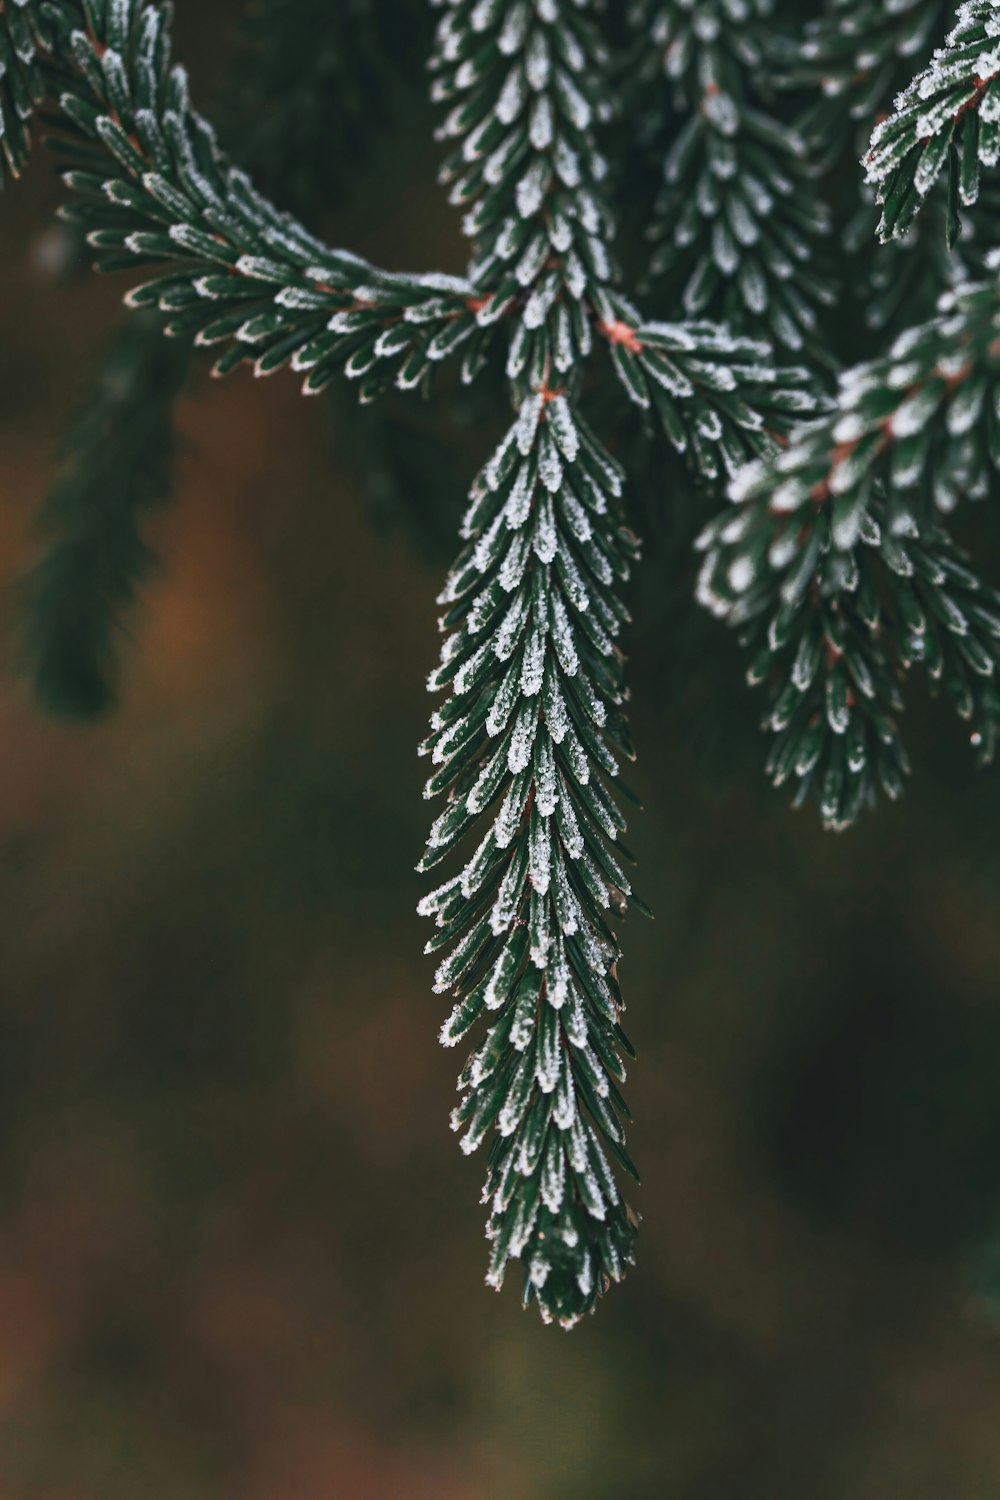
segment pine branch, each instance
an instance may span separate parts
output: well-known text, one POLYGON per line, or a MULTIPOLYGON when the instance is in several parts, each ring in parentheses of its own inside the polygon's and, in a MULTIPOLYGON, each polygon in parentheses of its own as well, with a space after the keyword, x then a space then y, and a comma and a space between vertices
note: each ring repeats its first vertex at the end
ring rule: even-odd
POLYGON ((115 704, 115 649, 123 612, 155 569, 155 559, 142 533, 146 516, 170 496, 173 443, 172 403, 187 370, 187 351, 158 337, 151 340, 147 324, 129 319, 115 343, 96 389, 66 441, 67 468, 41 513, 42 530, 54 539, 40 563, 26 581, 23 644, 40 702, 53 712, 88 718, 103 713, 115 704))
MULTIPOLYGON (((445 168, 454 201, 468 205, 467 226, 478 242, 470 279, 382 272, 345 251, 331 251, 263 199, 218 149, 209 125, 189 107, 185 72, 170 65, 166 11, 143 0, 47 0, 53 28, 43 74, 73 129, 63 146, 78 163, 65 175, 78 200, 70 211, 85 227, 100 270, 166 261, 169 270, 129 294, 130 306, 156 307, 170 316, 167 332, 226 347, 215 369, 222 374, 247 358, 265 375, 287 363, 307 372, 306 391, 321 390, 342 364, 369 400, 394 376, 404 390, 426 381, 434 367, 459 347, 464 349, 463 377, 471 380, 487 358, 491 328, 502 318, 512 327, 508 374, 523 387, 537 381, 548 349, 555 373, 565 373, 590 353, 595 329, 608 341, 628 393, 636 400, 636 384, 628 378, 639 316, 611 286, 610 227, 599 193, 606 167, 591 139, 591 122, 605 107, 586 91, 588 58, 603 66, 604 52, 583 5, 563 0, 565 29, 552 43, 552 55, 528 59, 552 81, 544 91, 532 90, 525 70, 512 69, 506 94, 485 88, 469 58, 461 75, 450 64, 451 30, 472 4, 453 8, 442 29, 437 97, 469 95, 447 120, 443 134, 466 135, 445 168), (484 116, 484 97, 497 103, 496 115, 484 116)), ((533 13, 514 4, 477 10, 472 36, 496 33, 483 58, 497 69, 533 13), (513 16, 503 40, 493 15, 513 16)), ((804 385, 802 371, 786 377, 793 390, 804 385)))
POLYGON ((721 0, 644 0, 636 7, 636 25, 648 41, 642 51, 648 87, 664 96, 664 75, 673 93, 675 118, 665 122, 671 142, 664 167, 665 185, 655 207, 650 233, 656 244, 650 273, 681 299, 687 315, 722 318, 735 330, 797 354, 806 349, 823 363, 826 348, 818 333, 818 310, 835 301, 835 289, 822 270, 824 242, 830 233, 830 215, 818 195, 806 140, 774 117, 760 89, 773 63, 775 41, 768 0, 754 0, 736 7, 721 0))
POLYGON ((448 637, 432 689, 453 688, 425 746, 441 767, 427 785, 428 796, 448 792, 421 868, 434 868, 479 825, 480 843, 463 868, 422 904, 441 929, 430 948, 451 947, 436 980, 457 1002, 442 1039, 454 1044, 490 1009, 498 1017, 459 1078, 464 1097, 453 1119, 469 1152, 496 1126, 485 1192, 494 1249, 488 1280, 499 1287, 510 1258, 526 1262, 526 1300, 537 1300, 544 1318, 572 1326, 631 1260, 636 1218, 622 1200, 603 1148, 631 1172, 622 1129, 621 998, 617 982, 618 944, 606 914, 638 903, 612 845, 626 825, 617 804, 620 753, 630 755, 617 636, 628 616, 615 591, 637 549, 620 516, 622 476, 580 418, 578 391, 596 342, 605 345, 630 401, 657 411, 670 438, 707 476, 737 469, 750 452, 768 451, 796 413, 815 407, 804 371, 775 372, 764 349, 712 324, 648 324, 618 289, 610 244, 614 226, 603 195, 606 168, 593 132, 612 113, 609 65, 589 0, 445 0, 434 61, 436 99, 451 106, 440 135, 455 144, 442 170, 475 248, 470 272, 480 296, 479 323, 505 322, 516 421, 473 488, 465 543, 442 600, 448 637))
POLYGON ((488 1233, 494 1244, 488 1281, 499 1288, 509 1258, 522 1257, 527 1268, 526 1301, 536 1297, 544 1317, 571 1326, 633 1259, 635 1217, 621 1198, 604 1150, 631 1173, 620 1116, 628 1113, 617 1087, 624 1077, 617 965, 620 953, 606 915, 635 901, 628 877, 611 848, 626 825, 616 800, 620 754, 633 755, 623 717, 623 661, 615 640, 627 615, 615 592, 638 549, 621 521, 622 476, 561 394, 527 397, 511 430, 477 481, 463 531, 467 540, 441 601, 448 638, 431 687, 452 689, 424 747, 438 765, 426 794, 448 793, 448 805, 435 823, 422 869, 434 868, 476 826, 482 840, 461 871, 421 904, 441 929, 428 950, 450 946, 434 987, 457 998, 441 1039, 450 1046, 463 1039, 486 1010, 497 1017, 458 1080, 465 1095, 452 1120, 468 1153, 496 1126, 483 1201, 491 1201, 488 1233))
POLYGON ((995 167, 1000 155, 1000 11, 993 0, 966 0, 957 13, 957 24, 930 63, 896 99, 896 111, 875 128, 866 162, 868 181, 876 187, 878 202, 884 207, 878 233, 883 242, 904 234, 930 193, 947 160, 949 177, 949 244, 956 242, 959 230, 959 206, 970 207, 978 200, 981 166, 995 167))
POLYGON ((332 251, 264 199, 219 149, 210 126, 190 107, 184 70, 171 64, 166 9, 140 0, 51 0, 51 49, 42 68, 49 92, 56 92, 69 133, 62 145, 75 164, 64 176, 77 199, 66 213, 83 225, 101 271, 146 264, 170 267, 129 295, 130 306, 157 308, 168 315, 167 333, 226 349, 214 368, 221 375, 248 359, 261 376, 287 365, 306 372, 305 391, 321 391, 339 369, 359 380, 361 399, 371 399, 393 378, 405 389, 425 381, 436 364, 467 341, 466 374, 471 378, 486 342, 469 309, 470 287, 457 277, 402 275, 378 270, 346 251, 332 251))
POLYGON ((871 802, 877 780, 892 797, 899 794, 907 764, 892 716, 903 706, 893 679, 918 662, 944 684, 962 715, 972 720, 974 743, 987 761, 992 755, 1000 706, 995 684, 1000 657, 1000 595, 984 587, 945 534, 939 519, 965 497, 986 495, 1000 457, 996 405, 1000 368, 1000 293, 991 285, 967 288, 948 301, 941 317, 898 340, 888 358, 851 371, 843 378, 837 412, 804 428, 777 459, 748 466, 731 492, 739 509, 713 521, 700 542, 707 554, 699 591, 702 603, 743 631, 756 654, 750 679, 773 685, 768 727, 779 736, 768 765, 777 785, 797 775, 800 799, 816 790, 827 826, 846 827, 871 802))
POLYGON ((838 547, 852 545, 874 483, 882 482, 888 490, 891 528, 920 526, 935 509, 948 514, 962 497, 979 498, 987 494, 993 467, 1000 458, 1000 428, 994 402, 1000 367, 1000 289, 993 283, 970 285, 943 298, 939 317, 898 337, 887 356, 846 372, 841 379, 837 409, 816 423, 806 424, 774 462, 750 467, 741 478, 740 491, 750 496, 770 493, 771 521, 785 526, 784 517, 803 513, 805 506, 829 499, 834 508, 838 547))
POLYGON ((15 177, 20 175, 31 149, 30 121, 42 92, 37 63, 37 28, 41 23, 34 0, 0 0, 0 188, 3 185, 5 170, 15 177))
MULTIPOLYGON (((123 611, 156 565, 140 533, 153 491, 158 504, 169 499, 169 447, 174 402, 190 352, 176 340, 165 350, 159 320, 147 315, 130 321, 116 338, 98 381, 62 448, 65 470, 42 515, 50 549, 28 583, 22 659, 44 707, 83 718, 101 714, 117 702, 114 639, 121 628, 123 611), (151 473, 134 438, 139 431, 147 438, 151 473), (110 587, 103 578, 110 563, 116 571, 110 587)), ((245 23, 245 57, 223 107, 227 134, 239 144, 241 164, 279 183, 286 206, 290 192, 305 206, 329 196, 343 171, 343 156, 328 149, 360 112, 360 90, 374 91, 378 70, 367 60, 376 55, 375 15, 369 0, 351 0, 331 16, 324 0, 255 0, 245 23), (275 103, 261 111, 262 97, 275 103)), ((371 136, 350 140, 354 161, 371 136)))
MULTIPOLYGON (((765 589, 730 604, 727 614, 753 655, 747 681, 765 686, 769 703, 763 726, 775 736, 766 769, 775 787, 796 783, 794 806, 815 797, 827 830, 842 831, 876 803, 879 789, 893 801, 901 795, 909 764, 896 719, 904 707, 900 681, 914 666, 925 666, 935 692, 943 686, 962 718, 970 722, 970 739, 981 767, 994 759, 1000 715, 997 675, 1000 667, 1000 592, 984 585, 942 529, 934 525, 922 536, 894 537, 886 526, 883 506, 876 501, 866 515, 856 546, 845 552, 833 546, 828 509, 815 520, 806 556, 785 568, 780 544, 771 551, 773 575, 765 589)), ((706 536, 704 546, 726 548, 724 536, 706 536)), ((725 611, 714 593, 710 602, 719 614, 725 611)), ((710 550, 709 571, 719 564, 710 550)))
POLYGON ((613 318, 611 224, 599 188, 605 170, 592 135, 607 60, 585 2, 483 3, 455 0, 438 27, 434 97, 452 106, 440 135, 460 141, 442 169, 475 246, 471 275, 483 290, 482 322, 508 315, 516 422, 475 485, 463 531, 466 541, 442 598, 447 641, 431 687, 453 689, 424 747, 441 767, 428 781, 427 796, 448 792, 448 805, 434 825, 422 869, 434 868, 481 821, 487 831, 463 870, 421 904, 441 930, 428 949, 454 945, 438 971, 436 989, 453 992, 457 1003, 441 1039, 454 1045, 488 1009, 498 1016, 458 1080, 465 1095, 452 1120, 471 1152, 496 1125, 484 1196, 490 1203, 490 1284, 500 1287, 509 1258, 524 1259, 526 1301, 537 1300, 544 1319, 572 1326, 632 1260, 636 1217, 621 1199, 604 1147, 631 1171, 622 1129, 620 996, 615 969, 620 954, 605 912, 625 909, 632 887, 610 848, 626 825, 606 780, 617 787, 618 761, 607 740, 632 753, 621 711, 623 662, 615 640, 627 615, 615 591, 637 549, 620 519, 621 474, 582 423, 572 398, 602 310, 613 318))

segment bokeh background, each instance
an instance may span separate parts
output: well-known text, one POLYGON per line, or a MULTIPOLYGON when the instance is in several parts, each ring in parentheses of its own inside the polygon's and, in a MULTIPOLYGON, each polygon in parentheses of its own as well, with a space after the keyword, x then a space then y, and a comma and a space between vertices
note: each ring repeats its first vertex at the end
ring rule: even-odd
MULTIPOLYGON (((918 772, 906 800, 842 839, 822 836, 811 814, 794 816, 764 784, 755 712, 736 647, 690 604, 697 507, 670 470, 645 475, 647 551, 631 643, 638 787, 647 805, 631 834, 656 923, 629 922, 624 980, 639 1057, 629 1083, 644 1221, 639 1267, 585 1326, 566 1336, 482 1288, 480 1164, 462 1159, 446 1126, 457 1060, 440 1050, 414 867, 427 828, 416 747, 429 709, 421 685, 436 656, 435 602, 464 488, 489 440, 463 411, 371 415, 300 399, 294 379, 210 381, 199 366, 180 400, 176 498, 151 529, 165 567, 132 620, 118 714, 88 730, 46 719, 11 665, 0 686, 0 1495, 5 1500, 833 1500, 992 1500, 1000 1491, 1000 1335, 990 1298, 991 1237, 1000 1221, 1000 774, 976 775, 954 718, 915 699, 909 735, 918 772)), ((52 276, 55 176, 45 160, 0 205, 0 553, 8 659, 13 662, 20 579, 38 551, 32 521, 53 475, 54 442, 96 378, 123 289, 112 280, 52 276)), ((336 237, 395 265, 460 265, 456 223, 435 195, 419 58, 379 139, 336 208, 336 237)), ((179 39, 201 97, 212 97, 238 5, 180 5, 179 39)))

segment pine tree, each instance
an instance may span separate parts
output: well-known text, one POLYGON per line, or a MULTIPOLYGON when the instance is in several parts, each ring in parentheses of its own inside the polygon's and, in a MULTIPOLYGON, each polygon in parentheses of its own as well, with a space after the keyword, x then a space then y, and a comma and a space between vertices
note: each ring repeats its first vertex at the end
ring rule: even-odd
MULTIPOLYGON (((939 0, 833 0, 820 16, 776 18, 769 0, 641 0, 624 10, 592 0, 440 0, 431 65, 446 185, 472 249, 464 276, 397 272, 329 247, 290 215, 332 188, 307 162, 328 164, 331 133, 366 135, 353 89, 327 86, 338 58, 352 56, 351 80, 391 45, 390 3, 316 7, 315 0, 257 0, 250 13, 256 62, 226 106, 233 150, 284 203, 275 208, 191 105, 185 72, 171 61, 170 7, 152 0, 0 0, 0 136, 9 170, 24 168, 37 106, 51 115, 70 196, 65 212, 99 270, 143 270, 127 301, 182 345, 214 346, 219 376, 247 363, 261 377, 290 366, 314 395, 344 372, 367 404, 392 387, 442 397, 488 370, 503 372, 509 406, 505 434, 472 485, 458 555, 440 598, 444 647, 429 687, 443 695, 422 748, 430 763, 427 798, 443 799, 421 867, 445 878, 420 906, 435 922, 436 990, 452 999, 443 1044, 479 1037, 461 1075, 453 1124, 467 1153, 487 1142, 489 1284, 499 1287, 513 1259, 544 1319, 572 1327, 632 1261, 638 1216, 623 1197, 622 1174, 636 1176, 625 1142, 624 1058, 635 1055, 623 1027, 617 925, 628 909, 646 910, 631 884, 622 765, 634 756, 625 714, 625 587, 640 556, 629 489, 644 478, 631 409, 649 440, 664 437, 701 491, 730 486, 730 506, 702 531, 701 602, 737 628, 768 695, 771 779, 818 801, 826 825, 844 829, 881 791, 898 796, 909 764, 897 729, 903 675, 917 663, 953 698, 984 761, 993 755, 999 718, 1000 596, 980 581, 946 524, 961 497, 987 494, 999 454, 995 266, 968 252, 986 278, 970 285, 956 248, 962 211, 989 197, 979 175, 1000 157, 1000 6, 980 0, 962 6, 954 32, 876 130, 865 164, 886 240, 910 234, 919 275, 944 295, 938 313, 834 377, 858 341, 841 335, 839 310, 861 285, 877 337, 906 309, 868 274, 884 251, 858 251, 866 276, 845 276, 834 227, 860 218, 840 165, 945 16, 939 0), (669 322, 639 311, 616 256, 626 160, 661 178, 646 224, 653 255, 628 276, 669 322), (286 111, 254 121, 254 105, 281 75, 286 111), (943 214, 932 202, 947 168, 943 214)), ((56 538, 35 579, 29 638, 42 695, 62 707, 100 709, 110 697, 107 657, 114 621, 149 567, 140 518, 168 492, 169 402, 184 372, 141 333, 101 386, 74 442, 75 465, 48 507, 56 538), (143 374, 125 390, 112 377, 126 355, 143 374)))

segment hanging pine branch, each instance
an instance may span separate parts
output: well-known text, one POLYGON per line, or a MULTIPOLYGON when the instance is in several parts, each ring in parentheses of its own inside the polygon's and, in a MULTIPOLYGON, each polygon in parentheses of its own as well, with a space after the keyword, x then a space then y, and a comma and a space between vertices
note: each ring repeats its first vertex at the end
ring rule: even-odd
MULTIPOLYGON (((623 1197, 626 1055, 617 924, 630 906, 641 909, 625 847, 623 763, 632 758, 622 644, 629 617, 624 592, 638 557, 624 467, 610 451, 608 375, 704 481, 729 480, 734 504, 704 530, 701 599, 740 630, 768 699, 772 779, 818 801, 826 824, 844 828, 880 794, 899 795, 908 764, 898 728, 904 674, 919 664, 951 696, 987 760, 997 739, 1000 602, 947 533, 946 518, 961 498, 988 492, 997 458, 997 288, 993 280, 955 292, 937 314, 841 381, 836 403, 819 399, 829 353, 818 329, 830 284, 818 262, 828 222, 804 134, 788 128, 770 87, 780 45, 764 0, 645 0, 618 23, 649 84, 664 65, 669 88, 646 94, 649 117, 662 122, 667 191, 655 218, 657 293, 673 288, 685 319, 653 320, 633 304, 613 254, 622 194, 599 137, 613 118, 628 132, 620 59, 610 56, 598 0, 439 0, 432 91, 442 110, 443 176, 473 249, 462 277, 385 270, 325 244, 265 198, 190 104, 185 73, 170 60, 169 8, 152 0, 28 0, 0 7, 0 105, 10 161, 24 161, 33 99, 44 97, 67 165, 68 211, 99 268, 140 272, 128 299, 183 344, 215 347, 218 375, 248 363, 259 376, 291 366, 314 394, 343 370, 366 402, 391 387, 434 394, 446 379, 471 383, 487 366, 504 370, 511 405, 506 434, 472 486, 459 555, 440 598, 443 653, 430 687, 444 694, 423 749, 431 764, 426 795, 443 800, 421 866, 443 880, 421 907, 436 922, 437 990, 451 999, 443 1043, 472 1042, 453 1122, 467 1153, 487 1142, 489 1282, 498 1287, 515 1259, 544 1318, 572 1327, 633 1260, 637 1217, 623 1197), (775 364, 773 346, 800 351, 806 368, 775 364)), ((973 207, 991 149, 998 7, 973 0, 944 50, 877 132, 867 170, 883 201, 885 234, 901 234, 951 158, 953 195, 973 207)), ((854 113, 922 32, 927 6, 835 0, 849 44, 834 50, 831 73, 854 113), (846 24, 847 15, 872 21, 870 58, 846 24)), ((58 573, 46 586, 53 614, 123 601, 142 566, 141 547, 102 575, 92 533, 70 530, 74 571, 93 549, 94 588, 78 598, 58 573)), ((370 15, 351 1, 340 18, 366 28, 370 15)), ((281 16, 284 0, 261 0, 257 15, 281 16)))
POLYGON ((441 601, 448 636, 432 689, 452 688, 425 747, 439 765, 426 794, 450 794, 434 827, 422 868, 432 868, 482 822, 486 831, 464 869, 422 903, 440 927, 428 950, 449 946, 434 987, 458 998, 441 1040, 454 1045, 489 1010, 497 1017, 458 1079, 465 1097, 452 1118, 469 1153, 495 1128, 484 1198, 490 1203, 491 1284, 500 1287, 510 1258, 522 1258, 527 1269, 525 1300, 537 1299, 543 1316, 571 1326, 632 1259, 636 1218, 621 1197, 606 1152, 632 1171, 623 1143, 621 998, 615 971, 621 953, 605 913, 624 910, 632 885, 611 848, 626 825, 615 796, 621 753, 632 754, 623 719, 622 659, 615 641, 628 617, 615 591, 638 550, 621 517, 622 476, 573 409, 580 362, 591 352, 598 297, 610 319, 611 224, 600 192, 604 169, 591 132, 601 108, 606 57, 583 6, 475 6, 459 1, 440 23, 435 58, 435 97, 452 105, 441 136, 458 142, 443 170, 475 246, 471 275, 482 292, 481 321, 513 313, 508 370, 517 419, 474 487, 463 531, 467 539, 441 601))
POLYGON ((951 0, 830 0, 823 15, 806 20, 801 38, 789 38, 782 49, 786 80, 821 92, 810 114, 810 135, 826 141, 827 149, 842 142, 841 123, 845 115, 868 132, 887 102, 912 70, 913 60, 924 56, 932 43, 941 35, 955 11, 951 0))
POLYGON ((485 1195, 490 1204, 491 1281, 498 1286, 511 1256, 526 1261, 526 1300, 537 1299, 543 1316, 571 1326, 631 1259, 635 1217, 622 1201, 601 1142, 630 1171, 620 1120, 622 1068, 617 939, 605 916, 635 902, 629 880, 610 847, 624 828, 618 755, 632 753, 620 711, 624 696, 616 638, 627 616, 615 592, 637 550, 621 523, 622 475, 583 423, 574 398, 595 341, 607 345, 629 399, 657 410, 672 440, 708 474, 738 467, 752 448, 767 447, 765 413, 782 427, 782 409, 806 404, 801 372, 779 385, 764 350, 706 325, 647 325, 614 286, 613 225, 603 194, 606 168, 593 136, 610 92, 607 58, 583 0, 482 5, 455 0, 437 33, 435 97, 451 106, 441 134, 459 141, 443 168, 474 244, 471 275, 482 297, 477 319, 488 326, 505 316, 511 329, 507 368, 518 418, 475 486, 464 529, 467 541, 442 600, 448 640, 432 688, 453 687, 425 748, 443 765, 427 785, 430 796, 448 790, 450 803, 435 825, 423 868, 435 866, 488 811, 486 834, 466 866, 423 904, 442 929, 430 948, 456 943, 438 972, 438 987, 458 997, 442 1039, 457 1042, 486 1009, 499 1015, 458 1081, 466 1094, 453 1120, 471 1151, 496 1124, 485 1195))

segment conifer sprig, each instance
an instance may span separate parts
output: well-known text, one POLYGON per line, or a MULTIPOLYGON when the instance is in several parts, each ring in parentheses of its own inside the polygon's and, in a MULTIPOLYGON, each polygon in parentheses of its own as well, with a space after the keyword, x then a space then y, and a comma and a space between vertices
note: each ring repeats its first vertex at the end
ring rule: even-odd
POLYGON ((873 805, 880 786, 893 799, 900 794, 908 764, 895 721, 903 706, 896 673, 882 642, 874 555, 884 536, 873 516, 867 513, 855 547, 845 553, 832 545, 830 509, 824 508, 801 528, 801 552, 776 529, 768 551, 769 570, 753 589, 742 590, 745 564, 733 535, 747 517, 710 528, 700 541, 708 553, 699 592, 702 602, 740 630, 741 642, 751 653, 748 682, 763 685, 768 701, 762 727, 773 736, 766 771, 775 786, 793 785, 796 808, 811 796, 818 801, 825 827, 839 831, 851 825, 863 808, 873 805))
POLYGON ((874 185, 883 211, 878 234, 883 241, 903 236, 947 164, 952 211, 949 216, 949 237, 952 244, 958 237, 959 206, 970 207, 978 200, 981 167, 994 167, 1000 158, 1000 11, 993 0, 965 0, 957 12, 957 23, 928 65, 895 100, 895 112, 876 126, 866 161, 867 180, 874 185))
POLYGON ((631 1171, 623 1136, 621 997, 615 972, 620 953, 607 916, 623 912, 633 890, 613 846, 626 825, 616 799, 620 755, 633 753, 623 717, 623 659, 615 640, 628 616, 616 592, 638 550, 621 517, 622 474, 582 422, 573 399, 595 334, 616 323, 610 219, 600 193, 605 167, 593 137, 593 124, 606 110, 606 56, 585 0, 455 1, 440 22, 434 59, 435 97, 451 107, 439 135, 454 145, 442 171, 475 248, 470 273, 483 297, 478 316, 485 327, 506 315, 515 422, 475 484, 463 529, 466 540, 442 599, 447 640, 431 688, 453 690, 424 747, 439 764, 426 794, 448 793, 448 804, 434 825, 422 868, 432 868, 477 825, 481 841, 464 868, 421 905, 441 929, 428 950, 449 946, 435 985, 457 1000, 441 1039, 452 1046, 488 1011, 496 1018, 458 1079, 464 1096, 452 1119, 469 1153, 495 1128, 484 1194, 493 1249, 487 1281, 499 1288, 510 1258, 524 1260, 526 1301, 537 1300, 543 1318, 571 1327, 632 1260, 636 1217, 622 1199, 605 1151, 631 1171))
POLYGON ((818 311, 835 299, 835 288, 822 268, 831 217, 819 194, 805 138, 775 118, 761 92, 774 65, 775 35, 769 0, 753 0, 735 5, 723 0, 641 0, 636 13, 652 45, 643 46, 642 63, 652 110, 663 111, 661 100, 672 97, 674 107, 658 132, 668 138, 663 189, 656 205, 650 233, 655 245, 650 272, 691 316, 723 318, 733 329, 800 356, 807 347, 815 360, 824 351, 818 328, 818 311))
POLYGON ((435 97, 449 109, 439 135, 452 146, 442 171, 474 246, 471 267, 483 327, 504 320, 516 421, 473 489, 462 551, 443 599, 447 642, 431 688, 454 690, 425 747, 443 766, 428 782, 428 794, 448 793, 448 804, 434 826, 424 868, 433 867, 482 820, 487 831, 463 870, 423 903, 442 929, 430 946, 455 944, 438 972, 438 986, 457 1000, 442 1040, 456 1042, 489 1009, 498 1016, 458 1080, 465 1096, 453 1120, 470 1151, 496 1126, 486 1186, 493 1255, 488 1279, 498 1286, 509 1258, 525 1260, 527 1300, 537 1300, 543 1317, 572 1326, 631 1260, 636 1218, 622 1200, 604 1150, 631 1172, 622 1129, 619 952, 609 918, 638 903, 614 845, 626 825, 618 805, 620 755, 630 755, 617 635, 628 617, 616 591, 638 549, 620 516, 623 476, 580 417, 578 392, 595 344, 606 348, 630 401, 656 411, 672 441, 706 476, 733 471, 815 404, 804 371, 776 372, 765 348, 709 323, 649 324, 619 290, 611 247, 614 225, 605 200, 607 168, 594 135, 615 97, 593 0, 438 0, 444 10, 434 55, 435 97))
POLYGON ((755 590, 729 597, 715 589, 732 540, 714 527, 701 544, 709 551, 702 600, 738 627, 752 658, 747 681, 764 686, 768 701, 763 727, 774 735, 766 770, 775 786, 794 785, 796 807, 813 797, 829 830, 843 831, 876 802, 880 792, 894 800, 902 794, 910 763, 899 733, 903 679, 913 668, 924 667, 934 693, 944 689, 968 729, 980 766, 993 762, 1000 723, 1000 593, 984 585, 943 529, 932 522, 921 532, 892 535, 883 504, 877 500, 867 509, 856 544, 845 552, 832 543, 830 509, 824 508, 809 525, 805 555, 793 557, 775 541, 769 556, 771 571, 755 590))
POLYGON ((798 775, 801 799, 815 788, 828 826, 845 827, 872 801, 876 782, 897 797, 907 765, 892 716, 903 706, 893 679, 915 664, 924 664, 973 724, 973 742, 983 760, 991 757, 1000 715, 1000 597, 979 580, 945 533, 941 519, 963 499, 986 496, 1000 458, 997 397, 1000 390, 1000 298, 993 284, 969 287, 944 299, 940 318, 899 338, 888 357, 850 371, 842 378, 837 411, 801 430, 778 457, 747 466, 731 490, 736 509, 717 518, 701 538, 706 557, 699 591, 703 604, 741 630, 756 653, 750 677, 775 686, 767 726, 780 736, 768 766, 778 785, 798 775))
POLYGON ((448 792, 448 804, 434 826, 422 868, 433 868, 476 827, 478 842, 461 871, 421 904, 441 929, 428 951, 448 946, 435 986, 457 999, 441 1040, 453 1046, 488 1012, 493 1023, 458 1079, 465 1096, 452 1118, 467 1153, 496 1126, 483 1200, 491 1202, 488 1232, 494 1244, 488 1280, 499 1287, 509 1258, 521 1256, 527 1269, 525 1299, 537 1298, 543 1317, 571 1326, 631 1260, 636 1219, 621 1198, 605 1152, 631 1172, 620 1116, 628 1113, 617 1087, 624 1075, 617 940, 609 924, 635 897, 615 845, 626 824, 618 804, 620 757, 633 755, 624 717, 623 660, 616 641, 627 615, 616 592, 638 550, 620 515, 623 476, 561 393, 546 391, 526 397, 514 425, 476 482, 463 530, 467 539, 442 600, 447 640, 431 688, 452 690, 424 748, 438 765, 427 785, 428 796, 448 792))
POLYGON ((31 119, 43 91, 37 64, 38 28, 43 23, 34 0, 0 0, 0 188, 7 173, 17 177, 23 168, 31 148, 31 119))
POLYGON ((185 71, 171 63, 168 8, 135 0, 49 0, 42 13, 50 16, 50 47, 43 65, 48 90, 57 92, 66 132, 62 150, 74 163, 63 175, 75 198, 64 212, 82 225, 100 270, 163 265, 164 273, 136 288, 127 299, 132 307, 156 308, 167 315, 167 333, 224 349, 214 368, 221 375, 248 359, 262 376, 289 364, 306 374, 304 390, 318 393, 340 369, 359 381, 362 399, 370 399, 391 380, 410 389, 428 377, 432 368, 477 331, 469 304, 470 286, 459 278, 394 274, 379 270, 346 251, 330 250, 290 217, 273 208, 219 149, 211 126, 191 108, 185 71))

